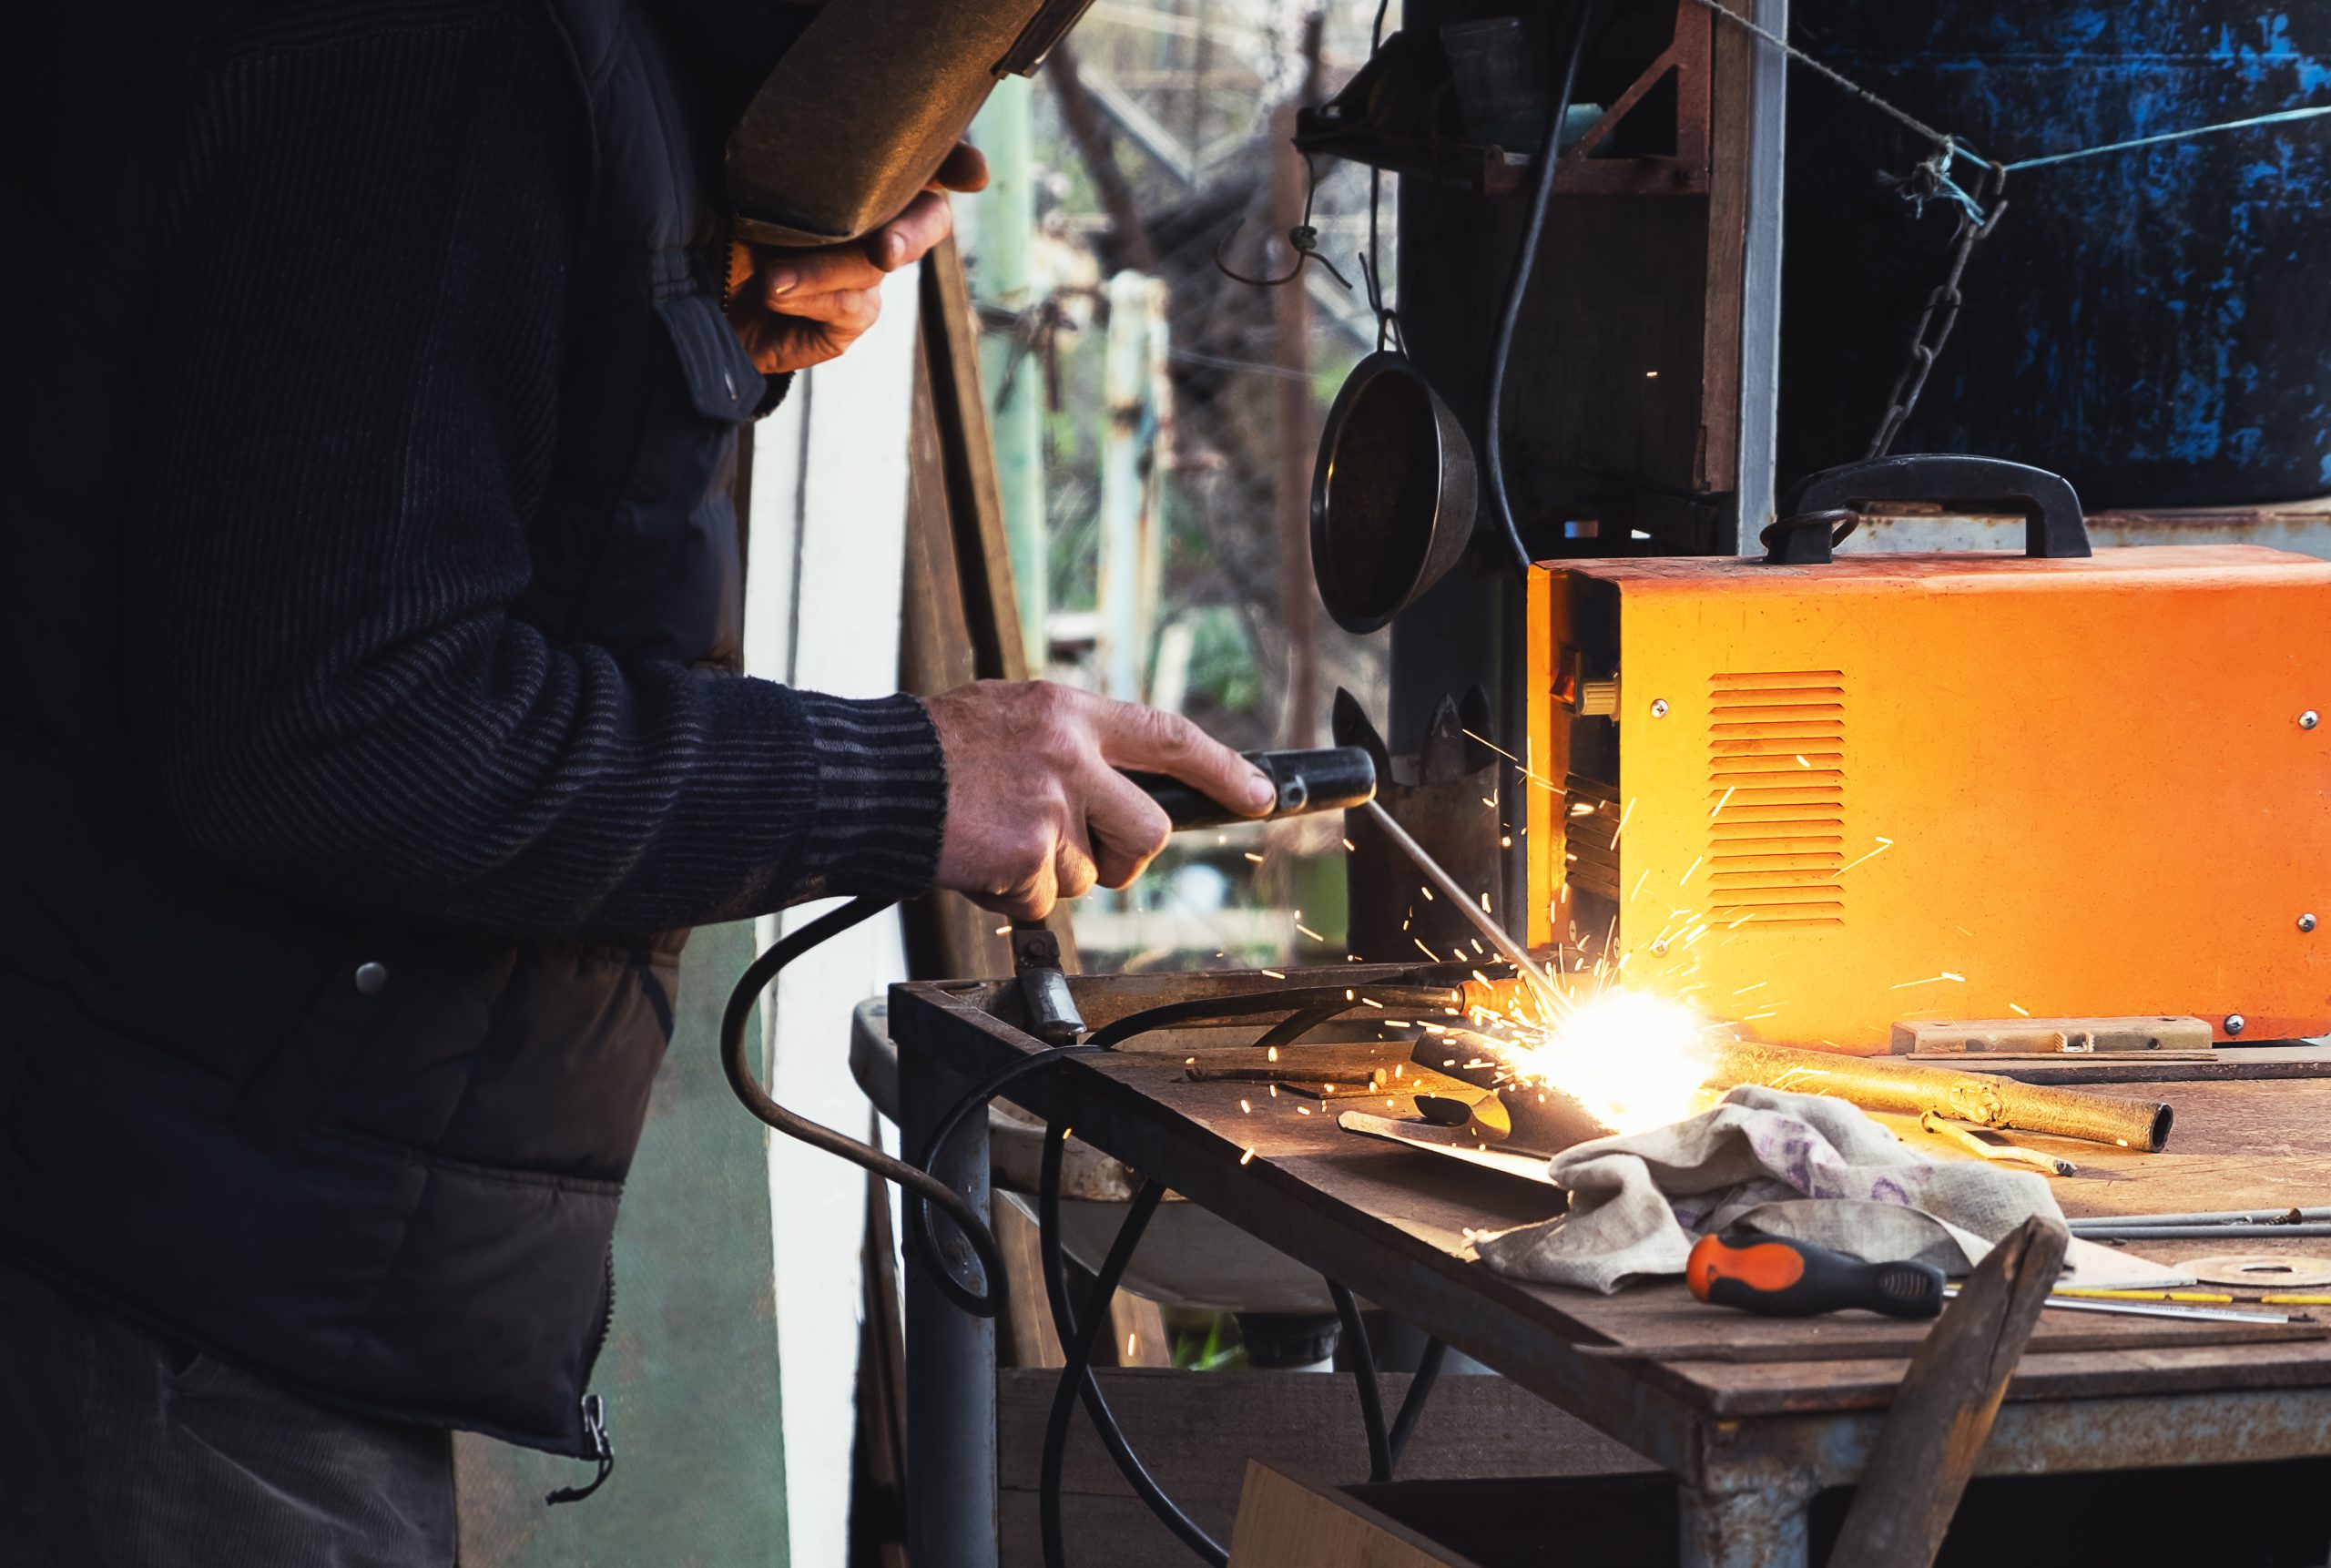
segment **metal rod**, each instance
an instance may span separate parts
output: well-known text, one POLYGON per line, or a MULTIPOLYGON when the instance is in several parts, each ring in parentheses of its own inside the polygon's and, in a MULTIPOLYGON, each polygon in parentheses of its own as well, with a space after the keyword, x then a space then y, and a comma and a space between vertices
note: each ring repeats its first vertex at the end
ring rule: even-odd
POLYGON ((2330 1207, 2224 1211, 2208 1211, 2092 1217, 2071 1219, 2068 1224, 2074 1232, 2117 1229, 2133 1226, 2216 1226, 2231 1224, 2285 1227, 2304 1221, 2331 1221, 2330 1207))
POLYGON ((1440 895, 1448 899, 1506 961, 1511 962, 1537 992, 1551 1018, 1559 993, 1552 981, 1531 957, 1524 947, 1475 903, 1472 899, 1377 800, 1371 799, 1364 807, 1385 834, 1407 855, 1440 895))
POLYGON ((2218 1238, 2264 1240, 2293 1238, 2319 1238, 2331 1237, 2331 1223, 2255 1226, 2235 1224, 2208 1225, 2144 1225, 2109 1228, 2082 1228, 2074 1233, 2087 1238, 2103 1240, 2214 1239, 2218 1238))
MULTIPOLYGON (((2179 1305, 2069 1298, 2051 1296, 2045 1304, 2047 1309, 2206 1321, 2275 1324, 2286 1324, 2291 1320, 2287 1314, 2179 1305)), ((1955 1299, 1960 1291, 1958 1286, 1946 1286, 1945 1297, 1955 1299)))

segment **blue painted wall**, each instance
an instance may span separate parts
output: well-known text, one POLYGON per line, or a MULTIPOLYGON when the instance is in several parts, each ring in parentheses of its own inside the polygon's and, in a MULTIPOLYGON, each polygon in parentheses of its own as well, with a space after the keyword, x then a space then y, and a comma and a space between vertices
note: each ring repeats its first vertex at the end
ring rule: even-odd
MULTIPOLYGON (((2328 119, 2190 140, 2013 175, 2005 220, 1970 261, 1958 331, 1898 449, 1986 452, 2066 471, 2091 505, 2170 506, 2283 500, 2331 492, 2331 127, 2328 119)), ((2008 161, 2331 100, 2331 5, 2153 0, 2117 6, 2080 0, 2000 0, 1930 5, 1797 0, 1797 43, 1990 158, 2008 161)), ((1946 265, 1952 218, 1938 206, 1917 217, 1875 177, 1910 168, 1928 150, 1917 138, 1799 68, 1792 79, 1782 444, 1788 474, 1858 456, 1883 410, 1919 309, 1946 265)))

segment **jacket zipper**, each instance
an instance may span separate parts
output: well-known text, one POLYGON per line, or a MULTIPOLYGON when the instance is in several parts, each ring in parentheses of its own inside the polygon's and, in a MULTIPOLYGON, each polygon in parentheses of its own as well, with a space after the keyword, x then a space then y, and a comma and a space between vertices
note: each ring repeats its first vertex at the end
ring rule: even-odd
MULTIPOLYGON (((596 1392, 585 1392, 579 1406, 582 1429, 591 1446, 597 1468, 592 1481, 579 1488, 560 1488, 545 1497, 546 1507, 586 1499, 605 1482, 613 1470, 614 1457, 603 1400, 596 1392)), ((616 1296, 615 1270, 611 1240, 603 1259, 603 1288, 597 1327, 586 1361, 585 1378, 586 1384, 610 1337, 616 1296)))

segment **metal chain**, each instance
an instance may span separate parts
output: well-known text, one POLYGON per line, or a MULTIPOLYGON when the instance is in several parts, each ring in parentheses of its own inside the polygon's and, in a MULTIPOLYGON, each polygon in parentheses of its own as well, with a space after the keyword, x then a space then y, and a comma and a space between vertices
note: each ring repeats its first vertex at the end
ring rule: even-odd
POLYGON ((1949 270, 1943 281, 1929 294, 1912 336, 1907 357, 1894 385, 1888 408, 1864 457, 1870 461, 1887 455, 1919 400, 1933 366, 1949 340, 1964 300, 1959 285, 1975 244, 1991 235, 2008 205, 2000 197, 2005 172, 1988 164, 1976 196, 1983 219, 1962 213, 1949 270))

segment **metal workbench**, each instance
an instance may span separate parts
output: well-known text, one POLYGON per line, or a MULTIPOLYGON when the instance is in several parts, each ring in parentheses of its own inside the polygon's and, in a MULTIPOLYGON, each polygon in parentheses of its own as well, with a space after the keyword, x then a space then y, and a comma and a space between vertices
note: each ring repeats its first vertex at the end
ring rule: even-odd
MULTIPOLYGON (((1153 1033, 1104 1058, 1077 1059, 1012 1090, 1015 1104, 1072 1123, 1075 1135, 1478 1359, 1667 1469, 1684 1487, 1682 1561, 1691 1568, 1798 1568, 1807 1561, 1807 1510, 1816 1492, 1856 1480, 1921 1326, 1853 1315, 1803 1321, 1764 1320, 1694 1303, 1676 1282, 1604 1296, 1505 1279, 1463 1256, 1466 1232, 1545 1219, 1560 1206, 1555 1191, 1338 1130, 1335 1105, 1282 1095, 1241 1113, 1241 1084, 1187 1080, 1185 1061, 1250 1061, 1253 1024, 1153 1033), (1659 1350, 1715 1340, 1826 1359, 1662 1359, 1659 1350)), ((2207 1344, 2198 1326, 2051 1311, 2014 1377, 1978 1472, 1996 1475, 2259 1462, 2331 1453, 2331 1338, 2268 1344, 2207 1344)), ((2140 1091, 2173 1103, 2179 1125, 2162 1156, 2054 1144, 2083 1166, 2056 1190, 2074 1216, 2331 1202, 2331 1082, 2308 1082, 2326 1064, 2285 1058, 2160 1067, 2179 1081, 2140 1091)), ((991 1568, 996 1562, 993 1325, 966 1319, 941 1299, 908 1261, 910 1552, 919 1568, 991 1568)), ((1012 1007, 1005 989, 983 983, 922 983, 893 988, 890 1025, 901 1052, 906 1145, 911 1147, 962 1086, 1037 1045, 999 1015, 1012 1007)), ((1166 1001, 1328 979, 1362 988, 1395 970, 1359 965, 1282 981, 1247 972, 1106 977, 1073 983, 1093 1025, 1166 1001)), ((984 1199, 987 1152, 979 1132, 964 1136, 942 1175, 984 1199)), ((1406 1061, 1404 1041, 1296 1047, 1338 1064, 1406 1061)), ((2139 1249, 2156 1259, 2251 1247, 2159 1242, 2139 1249)), ((1408 1101, 1377 1096, 1368 1109, 1405 1115, 1408 1101)))

